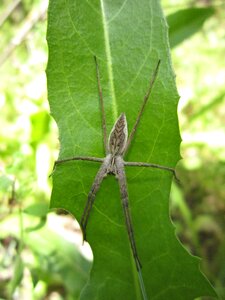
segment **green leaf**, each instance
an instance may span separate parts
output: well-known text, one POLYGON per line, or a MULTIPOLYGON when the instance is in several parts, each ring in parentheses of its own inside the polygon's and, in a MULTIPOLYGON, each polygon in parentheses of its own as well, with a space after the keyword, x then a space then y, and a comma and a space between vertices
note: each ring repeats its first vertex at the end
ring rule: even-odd
POLYGON ((25 213, 33 216, 40 217, 45 217, 47 215, 48 211, 48 205, 45 203, 37 203, 33 204, 27 207, 22 211, 25 213))
MULTIPOLYGON (((180 138, 176 111, 178 99, 171 64, 168 44, 167 27, 158 0, 128 1, 99 1, 51 0, 48 15, 48 34, 49 58, 47 71, 48 87, 48 96, 52 114, 59 128, 60 150, 60 159, 78 155, 104 157, 104 151, 101 127, 101 117, 93 55, 97 56, 100 70, 107 121, 108 134, 121 111, 126 113, 130 132, 149 84, 149 80, 159 59, 162 61, 154 89, 126 159, 130 161, 144 161, 174 167, 180 157, 179 152, 180 138)), ((199 270, 199 259, 188 254, 175 237, 174 228, 169 217, 169 198, 172 176, 168 172, 154 169, 126 168, 132 218, 139 256, 143 266, 142 271, 147 294, 150 299, 176 299, 189 300, 202 295, 215 295, 214 291, 199 270)), ((141 299, 139 284, 126 230, 117 180, 112 176, 108 176, 104 181, 97 195, 87 227, 87 239, 93 250, 94 262, 88 283, 82 291, 81 299, 141 299)), ((53 189, 51 201, 51 208, 62 208, 70 212, 80 221, 87 200, 87 196, 96 173, 99 167, 98 163, 77 161, 63 164, 57 167, 53 175, 53 189)))
POLYGON ((194 113, 190 116, 189 121, 190 123, 196 120, 201 117, 205 114, 210 113, 216 106, 221 104, 225 99, 225 90, 221 91, 223 92, 219 91, 218 93, 209 103, 204 105, 205 106, 201 106, 199 110, 194 113))
MULTIPOLYGON (((46 225, 39 230, 25 233, 23 237, 23 243, 25 252, 17 255, 14 270, 13 277, 9 284, 8 290, 12 293, 21 281, 24 267, 28 268, 31 273, 34 286, 40 281, 45 282, 49 288, 62 287, 63 290, 74 299, 78 299, 81 290, 87 280, 91 265, 90 261, 84 258, 78 249, 68 235, 68 228, 64 231, 57 230, 57 226, 53 228, 53 224, 62 223, 62 217, 49 213, 46 225), (30 254, 31 255, 27 256, 27 248, 30 254), (23 263, 21 256, 24 260, 23 263)), ((20 237, 18 218, 18 214, 11 214, 0 222, 0 238, 4 239, 10 235, 17 239, 20 237)), ((23 216, 24 225, 29 222, 29 217, 26 215, 23 216)))
POLYGON ((5 193, 11 190, 12 188, 12 186, 13 182, 11 178, 8 177, 10 176, 8 176, 4 174, 0 176, 0 191, 4 193, 5 193))
POLYGON ((13 272, 13 276, 10 282, 9 283, 8 288, 8 292, 10 296, 10 299, 15 290, 19 285, 21 282, 23 277, 24 265, 21 257, 19 253, 16 258, 16 259, 13 272))
POLYGON ((168 16, 167 19, 169 27, 169 35, 170 45, 172 48, 176 46, 200 30, 206 20, 210 17, 215 13, 215 10, 211 7, 207 7, 209 8, 190 8, 182 10, 180 10, 168 16))
POLYGON ((27 214, 35 217, 39 217, 39 221, 36 225, 29 227, 26 228, 26 232, 30 232, 33 231, 38 230, 44 226, 46 222, 48 212, 49 208, 49 206, 45 203, 36 203, 27 207, 22 211, 27 214))
POLYGON ((69 294, 73 296, 73 299, 78 299, 79 293, 84 284, 87 279, 90 267, 90 262, 85 259, 81 254, 78 249, 75 248, 74 244, 63 238, 60 233, 57 233, 47 226, 39 230, 26 235, 25 243, 35 254, 38 263, 34 266, 30 266, 32 276, 34 283, 41 279, 51 285, 57 284, 59 286, 64 286, 69 294))
POLYGON ((31 129, 31 144, 33 147, 37 147, 37 145, 44 137, 49 131, 49 117, 46 112, 47 111, 41 111, 32 115, 31 114, 30 120, 32 125, 31 129))

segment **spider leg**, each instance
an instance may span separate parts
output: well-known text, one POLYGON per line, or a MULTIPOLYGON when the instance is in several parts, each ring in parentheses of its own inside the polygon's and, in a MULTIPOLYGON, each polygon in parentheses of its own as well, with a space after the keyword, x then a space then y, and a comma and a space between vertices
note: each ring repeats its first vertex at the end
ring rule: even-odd
POLYGON ((133 255, 138 273, 141 269, 141 263, 138 256, 136 244, 134 236, 134 234, 131 216, 129 206, 128 198, 128 194, 126 178, 123 162, 122 158, 120 157, 116 157, 115 163, 116 167, 116 174, 118 179, 120 190, 123 208, 124 213, 125 217, 126 225, 130 242, 131 247, 133 255))
POLYGON ((123 155, 124 153, 124 156, 127 151, 133 138, 140 121, 142 115, 147 102, 149 98, 154 84, 157 77, 158 72, 160 64, 161 61, 159 59, 155 69, 152 77, 150 80, 149 86, 147 92, 144 97, 143 102, 143 103, 139 112, 137 118, 129 136, 125 149, 123 155))
POLYGON ((72 157, 68 158, 55 161, 52 172, 51 173, 49 176, 50 178, 54 172, 57 165, 65 163, 71 161, 77 160, 81 160, 95 162, 101 162, 101 163, 105 160, 102 158, 93 157, 83 156, 75 156, 77 157, 72 157))
POLYGON ((97 191, 98 191, 103 180, 107 175, 108 169, 108 163, 107 158, 106 158, 99 170, 95 178, 89 193, 88 196, 88 198, 81 218, 81 222, 80 223, 83 234, 83 240, 86 240, 86 230, 87 224, 92 207, 96 196, 97 191))
POLYGON ((124 162, 124 165, 127 166, 131 166, 144 167, 148 167, 160 169, 168 171, 172 173, 175 179, 178 183, 180 182, 176 174, 176 173, 175 169, 174 169, 170 167, 160 165, 151 163, 137 162, 124 162))

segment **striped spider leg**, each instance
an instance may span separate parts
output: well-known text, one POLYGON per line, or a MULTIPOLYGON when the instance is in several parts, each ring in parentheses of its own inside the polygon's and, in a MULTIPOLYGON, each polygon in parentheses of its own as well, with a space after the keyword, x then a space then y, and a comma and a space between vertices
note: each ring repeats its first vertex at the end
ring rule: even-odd
POLYGON ((104 178, 109 174, 113 174, 118 179, 124 215, 129 239, 133 255, 138 273, 141 269, 141 263, 137 251, 129 205, 128 198, 128 193, 126 177, 124 166, 150 167, 165 170, 171 172, 176 177, 175 170, 172 168, 156 164, 141 162, 125 162, 123 158, 129 147, 139 124, 140 120, 156 79, 160 64, 160 59, 158 62, 152 77, 150 81, 148 89, 139 112, 135 123, 128 138, 127 124, 126 117, 124 113, 121 114, 115 123, 107 141, 106 121, 102 91, 100 80, 99 69, 96 57, 94 57, 95 61, 98 87, 102 119, 102 128, 105 152, 105 158, 82 156, 72 157, 55 161, 54 169, 58 165, 70 161, 77 160, 81 160, 101 163, 100 169, 97 173, 90 190, 80 223, 83 234, 83 239, 86 240, 86 229, 90 213, 97 193, 104 178))

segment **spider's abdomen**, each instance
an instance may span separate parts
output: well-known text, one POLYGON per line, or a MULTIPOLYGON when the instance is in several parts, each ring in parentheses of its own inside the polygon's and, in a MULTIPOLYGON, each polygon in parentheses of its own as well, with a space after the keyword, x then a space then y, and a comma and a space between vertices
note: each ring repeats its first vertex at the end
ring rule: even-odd
POLYGON ((127 124, 126 117, 124 113, 123 112, 117 120, 109 136, 108 147, 110 153, 115 156, 116 155, 122 155, 126 145, 128 134, 127 128, 127 124))

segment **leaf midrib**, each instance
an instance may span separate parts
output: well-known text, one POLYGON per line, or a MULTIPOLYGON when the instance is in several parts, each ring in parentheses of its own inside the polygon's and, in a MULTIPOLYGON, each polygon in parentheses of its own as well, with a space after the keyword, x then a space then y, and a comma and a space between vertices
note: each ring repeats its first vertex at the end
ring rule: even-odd
MULTIPOLYGON (((118 109, 115 92, 114 83, 114 79, 112 65, 112 60, 110 44, 109 40, 109 36, 108 23, 106 19, 104 4, 104 0, 100 0, 101 6, 102 17, 102 21, 104 33, 105 46, 105 50, 107 62, 106 61, 107 66, 108 76, 109 80, 110 92, 112 99, 112 112, 114 120, 115 122, 118 116, 118 109)), ((131 254, 132 266, 132 271, 134 283, 136 297, 137 299, 141 299, 139 284, 137 280, 137 272, 133 262, 133 257, 131 254)))
POLYGON ((104 0, 100 0, 101 5, 102 17, 102 21, 104 33, 105 46, 105 50, 107 61, 107 68, 109 80, 110 92, 112 99, 112 112, 114 120, 114 121, 117 119, 118 115, 118 110, 116 98, 115 93, 114 83, 114 79, 112 65, 112 60, 110 44, 109 40, 109 36, 108 23, 106 19, 105 11, 104 6, 104 0))

